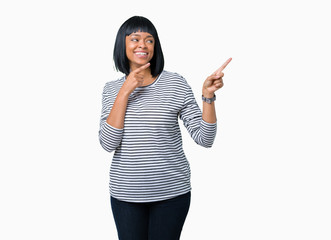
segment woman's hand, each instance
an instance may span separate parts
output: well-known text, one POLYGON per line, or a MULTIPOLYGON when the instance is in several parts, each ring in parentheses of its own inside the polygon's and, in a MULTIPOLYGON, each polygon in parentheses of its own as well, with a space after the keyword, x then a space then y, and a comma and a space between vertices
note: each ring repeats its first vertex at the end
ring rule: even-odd
POLYGON ((150 66, 150 63, 148 63, 130 72, 122 86, 122 89, 120 90, 124 90, 126 93, 131 94, 136 88, 141 86, 143 84, 144 80, 144 75, 142 72, 150 66))
POLYGON ((224 84, 222 79, 224 75, 224 73, 222 72, 232 59, 233 58, 229 58, 224 64, 211 75, 206 79, 203 85, 202 92, 203 96, 207 98, 211 98, 214 96, 214 92, 223 87, 224 84))

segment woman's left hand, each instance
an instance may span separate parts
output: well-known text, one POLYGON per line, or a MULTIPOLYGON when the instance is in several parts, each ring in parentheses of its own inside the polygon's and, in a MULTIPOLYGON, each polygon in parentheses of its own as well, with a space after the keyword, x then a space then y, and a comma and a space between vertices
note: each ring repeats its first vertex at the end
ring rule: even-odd
POLYGON ((202 93, 204 97, 208 98, 212 98, 214 96, 214 92, 223 87, 224 85, 222 78, 223 78, 224 74, 223 72, 222 72, 232 59, 233 58, 229 58, 224 64, 211 75, 206 79, 203 85, 202 93))

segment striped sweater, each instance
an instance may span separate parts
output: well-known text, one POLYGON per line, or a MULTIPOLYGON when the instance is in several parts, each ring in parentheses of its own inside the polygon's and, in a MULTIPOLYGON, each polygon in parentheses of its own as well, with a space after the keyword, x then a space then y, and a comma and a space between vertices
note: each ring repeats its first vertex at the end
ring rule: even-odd
POLYGON ((118 93, 125 80, 124 76, 118 80, 107 82, 103 90, 102 107, 99 135, 100 144, 108 152, 114 152, 109 174, 110 178, 109 186, 111 196, 120 200, 130 202, 149 202, 165 200, 191 191, 190 176, 190 167, 182 147, 182 139, 178 119, 182 120, 185 127, 195 142, 204 147, 211 147, 216 134, 216 123, 207 123, 202 118, 202 113, 196 101, 191 88, 187 82, 180 74, 163 71, 155 81, 149 85, 136 88, 129 97, 126 112, 123 129, 119 129, 109 125, 106 121, 118 93))

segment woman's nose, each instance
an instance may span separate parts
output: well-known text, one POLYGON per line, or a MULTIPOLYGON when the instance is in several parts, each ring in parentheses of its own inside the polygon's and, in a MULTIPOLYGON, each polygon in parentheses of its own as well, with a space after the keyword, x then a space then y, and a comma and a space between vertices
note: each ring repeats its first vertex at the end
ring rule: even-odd
POLYGON ((145 48, 146 46, 145 42, 144 41, 140 41, 139 44, 140 49, 141 48, 145 48))

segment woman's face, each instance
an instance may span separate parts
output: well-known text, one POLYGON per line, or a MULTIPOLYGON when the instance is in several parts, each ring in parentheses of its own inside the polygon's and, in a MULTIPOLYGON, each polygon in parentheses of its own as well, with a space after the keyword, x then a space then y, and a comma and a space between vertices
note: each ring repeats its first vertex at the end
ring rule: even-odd
POLYGON ((135 70, 135 69, 148 63, 152 59, 154 52, 154 48, 155 42, 154 37, 150 34, 146 32, 136 32, 126 36, 126 53, 127 57, 129 60, 131 70, 135 70))

